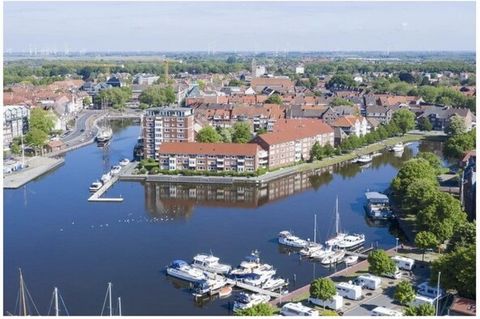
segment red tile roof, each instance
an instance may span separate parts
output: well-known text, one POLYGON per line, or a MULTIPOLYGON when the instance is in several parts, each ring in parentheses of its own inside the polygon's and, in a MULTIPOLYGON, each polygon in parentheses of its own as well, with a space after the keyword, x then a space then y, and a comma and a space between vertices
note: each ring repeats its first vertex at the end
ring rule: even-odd
POLYGON ((337 127, 351 127, 355 125, 355 123, 357 120, 361 122, 363 119, 362 117, 358 116, 351 115, 347 115, 336 119, 332 125, 332 126, 337 127))
POLYGON ((455 297, 455 298, 450 308, 450 311, 452 311, 466 315, 473 316, 477 315, 476 314, 476 304, 475 300, 459 297, 455 297))
POLYGON ((174 142, 170 143, 165 143, 161 144, 159 150, 159 154, 181 154, 186 155, 190 154, 203 155, 226 155, 249 156, 255 156, 257 152, 258 146, 257 144, 247 144, 225 143, 187 143, 174 142))
POLYGON ((299 139, 316 136, 316 135, 332 133, 334 132, 333 128, 321 120, 315 119, 288 119, 277 121, 274 126, 273 132, 262 134, 257 137, 259 139, 270 145, 282 143, 299 139))

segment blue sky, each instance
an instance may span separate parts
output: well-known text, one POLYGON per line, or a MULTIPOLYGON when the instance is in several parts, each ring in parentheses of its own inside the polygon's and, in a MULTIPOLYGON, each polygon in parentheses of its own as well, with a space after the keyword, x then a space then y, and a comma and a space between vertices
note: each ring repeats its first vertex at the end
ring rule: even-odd
POLYGON ((5 2, 4 7, 4 50, 8 52, 48 49, 78 51, 197 51, 331 51, 376 50, 384 51, 421 50, 475 50, 475 2, 308 2, 300 3, 278 2, 234 3, 204 2, 187 3, 145 2, 141 3, 121 2, 5 2))

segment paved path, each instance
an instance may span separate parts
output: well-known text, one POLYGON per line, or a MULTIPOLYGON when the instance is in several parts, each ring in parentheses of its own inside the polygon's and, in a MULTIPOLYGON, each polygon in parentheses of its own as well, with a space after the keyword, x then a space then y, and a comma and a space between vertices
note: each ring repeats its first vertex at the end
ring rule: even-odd
POLYGON ((29 182, 34 179, 50 171, 64 163, 64 158, 35 157, 33 157, 26 161, 27 168, 15 172, 10 174, 4 175, 3 182, 5 188, 9 188, 13 189, 18 188, 29 182))

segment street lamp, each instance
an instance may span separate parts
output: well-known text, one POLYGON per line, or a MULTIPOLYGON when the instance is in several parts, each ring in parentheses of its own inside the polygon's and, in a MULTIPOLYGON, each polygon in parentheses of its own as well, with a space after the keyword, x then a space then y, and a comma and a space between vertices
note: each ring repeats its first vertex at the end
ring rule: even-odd
POLYGON ((398 253, 398 249, 399 239, 398 237, 395 238, 396 240, 395 252, 398 253))

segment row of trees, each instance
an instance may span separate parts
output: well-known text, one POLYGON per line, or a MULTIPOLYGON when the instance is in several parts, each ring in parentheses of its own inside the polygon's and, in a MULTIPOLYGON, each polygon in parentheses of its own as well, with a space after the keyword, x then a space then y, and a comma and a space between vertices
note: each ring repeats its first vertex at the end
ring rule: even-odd
POLYGON ((116 87, 102 90, 99 94, 95 96, 94 100, 96 104, 103 106, 110 106, 116 109, 124 109, 125 105, 130 99, 132 95, 132 90, 128 87, 116 87))
POLYGON ((217 143, 221 142, 226 143, 248 143, 252 139, 252 135, 250 131, 250 125, 245 122, 236 122, 232 128, 221 128, 219 127, 216 129, 210 126, 207 126, 201 129, 196 136, 196 141, 202 143, 217 143))
POLYGON ((143 91, 139 96, 140 106, 143 109, 154 106, 161 106, 171 104, 175 102, 175 93, 172 87, 150 86, 143 91))

